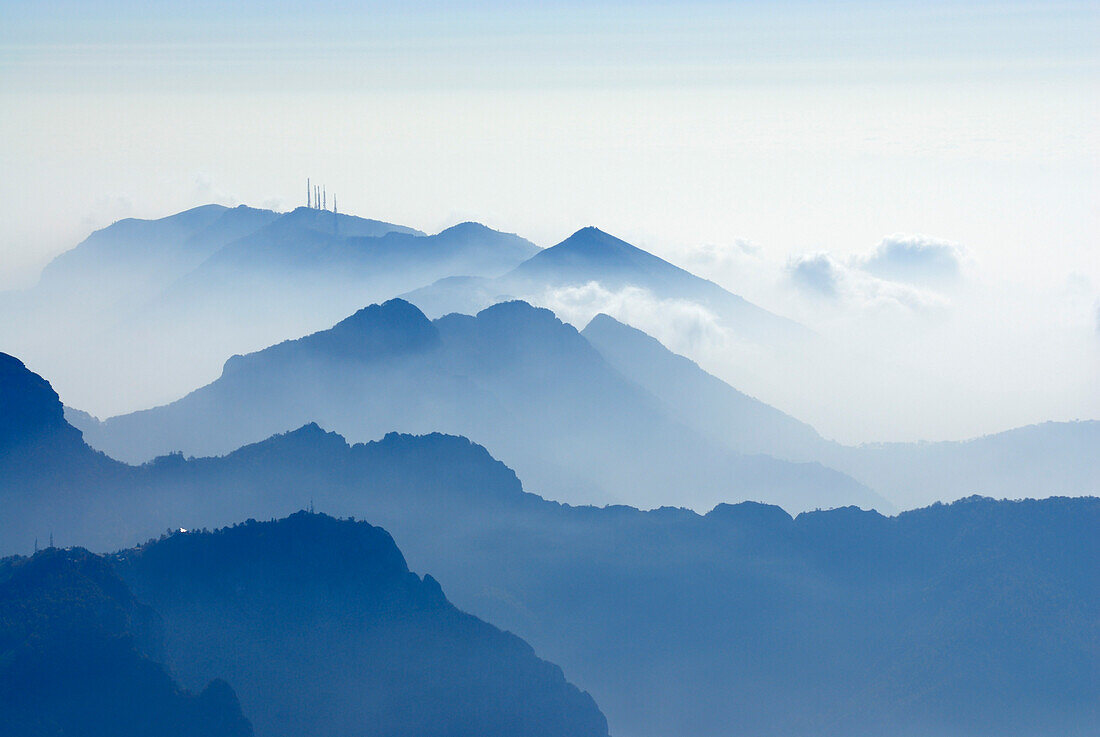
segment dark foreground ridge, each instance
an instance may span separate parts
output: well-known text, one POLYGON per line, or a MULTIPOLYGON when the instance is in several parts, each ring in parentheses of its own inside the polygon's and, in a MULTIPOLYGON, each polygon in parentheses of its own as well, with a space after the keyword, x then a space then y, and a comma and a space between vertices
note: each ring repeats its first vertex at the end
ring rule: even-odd
POLYGON ((434 578, 411 573, 388 532, 365 523, 300 512, 275 522, 248 522, 214 532, 178 533, 112 557, 121 576, 164 617, 168 656, 185 683, 200 682, 217 673, 235 685, 261 736, 364 733, 390 737, 449 734, 494 736, 607 737, 607 723, 591 698, 566 682, 560 668, 537 658, 527 643, 453 607, 434 578))
MULTIPOLYGON (((310 502, 331 514, 369 519, 391 533, 414 570, 430 571, 457 606, 524 638, 599 702, 616 734, 661 737, 671 734, 861 737, 1094 736, 1100 724, 1100 500, 1091 497, 1009 501, 975 497, 888 517, 850 507, 791 516, 777 507, 753 503, 717 506, 707 515, 674 508, 570 507, 525 493, 514 472, 464 437, 391 434, 376 442, 354 445, 312 423, 219 458, 166 457, 138 468, 115 463, 108 477, 89 471, 87 448, 70 463, 28 467, 19 456, 0 466, 0 543, 26 552, 53 529, 62 541, 104 550, 127 546, 167 527, 214 527, 251 517, 283 517, 310 502), (23 469, 20 483, 8 483, 15 467, 23 469)), ((175 535, 126 556, 125 578, 141 599, 157 607, 189 652, 213 653, 226 642, 199 640, 217 611, 265 629, 255 618, 280 589, 265 559, 280 561, 297 539, 261 523, 212 534, 175 535), (241 585, 240 601, 217 592, 234 591, 241 585), (253 541, 265 560, 252 560, 253 541)), ((399 563, 376 571, 321 544, 288 570, 289 581, 313 597, 276 617, 312 616, 351 653, 363 651, 340 619, 316 606, 361 596, 359 580, 389 581, 395 597, 430 603, 427 579, 414 582, 399 563)), ((262 718, 249 707, 251 670, 229 678, 214 665, 183 678, 183 685, 196 690, 212 677, 227 677, 259 729, 262 718)), ((263 648, 242 631, 243 661, 263 665, 263 648)), ((285 523, 325 529, 335 521, 305 516, 285 523)), ((351 536, 389 549, 367 527, 351 536)))
POLYGON ((0 735, 28 737, 249 737, 254 733, 231 687, 221 680, 210 680, 197 696, 179 687, 158 659, 161 649, 159 617, 149 608, 138 603, 105 560, 82 549, 49 548, 28 559, 0 560, 0 735))
POLYGON ((373 734, 383 737, 443 735, 607 737, 607 722, 590 697, 566 682, 560 668, 537 658, 527 643, 451 606, 435 579, 412 574, 389 534, 368 524, 301 512, 279 521, 245 523, 211 533, 182 531, 105 559, 80 549, 42 551, 33 557, 0 561, 0 706, 6 735, 235 737, 253 734, 228 683, 233 683, 261 736, 373 734), (181 689, 153 657, 162 657, 183 684, 209 683, 197 697, 181 689))

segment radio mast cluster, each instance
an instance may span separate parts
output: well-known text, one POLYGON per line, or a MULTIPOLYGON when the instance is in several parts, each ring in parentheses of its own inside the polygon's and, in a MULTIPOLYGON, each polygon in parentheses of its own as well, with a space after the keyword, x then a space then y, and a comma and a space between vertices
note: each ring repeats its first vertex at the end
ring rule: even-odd
MULTIPOLYGON (((312 185, 310 178, 307 178, 307 208, 322 210, 328 210, 327 203, 327 193, 326 188, 322 185, 312 185)), ((336 214, 336 198, 334 193, 332 213, 336 214)))

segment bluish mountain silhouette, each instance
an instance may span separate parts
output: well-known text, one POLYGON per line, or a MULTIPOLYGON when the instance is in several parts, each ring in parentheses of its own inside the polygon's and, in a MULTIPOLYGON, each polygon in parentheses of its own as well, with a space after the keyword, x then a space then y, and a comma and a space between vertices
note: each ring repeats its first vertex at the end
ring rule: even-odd
POLYGON ((1055 495, 1100 495, 1100 421, 1094 421, 1049 422, 1017 428, 962 441, 869 444, 853 447, 835 445, 816 457, 822 462, 843 470, 886 494, 905 509, 970 495, 1004 494, 1010 498, 1055 495))
POLYGON ((365 523, 300 512, 276 522, 250 522, 213 532, 180 533, 114 556, 115 566, 130 585, 164 617, 167 654, 184 682, 201 682, 219 673, 235 684, 261 735, 290 737, 305 734, 369 734, 390 737, 443 734, 495 736, 608 737, 607 722, 590 697, 567 682, 559 668, 538 659, 527 643, 453 607, 433 577, 412 574, 388 532, 365 523))
MULTIPOLYGON (((63 542, 79 541, 99 549, 116 549, 167 527, 205 528, 249 517, 279 517, 312 501, 329 513, 370 519, 392 533, 414 570, 430 570, 457 606, 522 636, 598 700, 616 733, 646 736, 671 734, 854 735, 1088 735, 1100 724, 1100 679, 1095 668, 1099 618, 1100 500, 1093 498, 1011 502, 975 498, 889 517, 852 508, 790 516, 777 507, 752 503, 717 506, 706 515, 668 507, 645 512, 629 507, 569 507, 525 493, 514 472, 463 437, 393 435, 357 446, 312 424, 216 458, 165 457, 106 480, 84 476, 79 465, 68 479, 23 477, 24 496, 12 489, 10 467, 0 468, 0 543, 25 549, 52 528, 63 542)), ((263 571, 264 561, 303 551, 302 565, 283 582, 305 579, 299 612, 309 616, 340 592, 338 577, 362 564, 361 556, 342 557, 298 534, 275 535, 251 557, 241 534, 243 563, 231 563, 212 536, 172 535, 148 575, 150 601, 165 597, 164 618, 183 617, 180 643, 200 643, 186 632, 224 637, 206 606, 266 611, 277 567, 263 571), (215 605, 215 592, 238 589, 248 595, 215 605), (205 600, 196 582, 212 569, 214 585, 205 600)), ((188 652, 209 653, 205 668, 217 663, 221 647, 179 646, 188 652)), ((199 686, 212 670, 197 672, 185 684, 199 686)), ((246 686, 231 679, 247 708, 246 686)), ((142 584, 128 572, 127 578, 144 599, 142 584)))
POLYGON ((161 621, 154 611, 137 601, 105 560, 79 548, 66 550, 50 548, 29 558, 0 560, 0 735, 45 737, 250 737, 253 733, 230 686, 220 679, 210 680, 197 695, 181 689, 159 661, 162 648, 161 621))
POLYGON ((424 236, 423 232, 413 228, 361 217, 314 208, 298 207, 278 218, 287 229, 298 228, 313 230, 325 234, 347 237, 380 237, 390 233, 397 233, 415 236, 424 236))
MULTIPOLYGON (((69 492, 79 496, 79 490, 69 488, 73 477, 107 485, 125 471, 124 465, 85 445, 81 432, 67 422, 59 397, 46 380, 27 369, 21 360, 0 352, 0 462, 5 490, 12 505, 25 504, 47 518, 54 509, 65 509, 69 492), (39 494, 46 488, 52 493, 39 494)), ((13 533, 11 524, 0 518, 0 536, 13 533)))
POLYGON ((163 288, 228 244, 278 219, 278 213, 243 206, 228 208, 217 205, 206 205, 156 220, 124 219, 93 233, 79 245, 57 257, 46 266, 35 291, 41 291, 50 299, 61 299, 74 292, 132 306, 163 288))
POLYGON ((763 453, 786 459, 801 460, 820 459, 828 445, 810 426, 762 402, 739 391, 706 372, 691 360, 670 351, 654 338, 605 314, 598 314, 581 333, 616 370, 660 399, 679 421, 716 443, 745 453, 763 453))
POLYGON ((102 399, 102 383, 114 379, 133 408, 163 402, 215 377, 226 355, 249 351, 326 327, 363 305, 457 274, 499 276, 540 250, 525 239, 466 222, 430 236, 403 226, 303 207, 287 213, 210 205, 158 220, 123 220, 99 231, 46 266, 38 287, 0 299, 0 345, 46 368, 74 403, 104 413, 90 404, 102 399))
POLYGON ((888 502, 843 475, 817 464, 784 462, 765 455, 745 455, 705 437, 676 419, 676 411, 612 368, 578 332, 548 311, 520 302, 500 303, 474 316, 449 315, 432 322, 403 299, 364 309, 328 330, 227 361, 220 379, 169 405, 113 418, 87 429, 90 443, 115 457, 136 463, 176 449, 195 456, 217 454, 314 420, 355 440, 375 439, 392 430, 419 433, 438 431, 471 437, 484 444, 545 496, 573 502, 624 501, 650 507, 663 503, 674 488, 679 501, 707 508, 723 500, 747 498, 778 503, 793 511, 846 504, 891 509, 888 502))
MULTIPOLYGON (((607 735, 606 720, 587 696, 566 683, 559 669, 535 658, 529 646, 453 608, 428 576, 422 581, 408 571, 392 539, 380 528, 303 514, 275 525, 249 526, 200 539, 197 535, 147 545, 124 558, 134 583, 144 583, 139 599, 153 602, 169 625, 168 662, 189 687, 199 688, 212 678, 239 677, 247 712, 256 718, 261 734, 301 734, 308 724, 326 724, 340 734, 369 725, 379 735, 460 733, 607 735), (307 578, 330 598, 299 584, 253 592, 265 600, 246 600, 245 586, 307 578), (301 630, 287 623, 312 605, 308 648, 301 630), (230 639, 198 646, 179 639, 220 634, 230 639), (189 569, 191 589, 172 577, 173 565, 189 569), (193 593, 204 604, 199 615, 177 597, 193 593), (247 578, 228 580, 241 566, 267 566, 264 571, 250 570, 247 578), (188 615, 210 617, 198 630, 187 630, 188 615), (206 560, 219 574, 203 581, 206 560), (171 581, 169 597, 152 584, 171 581), (226 607, 244 607, 230 620, 226 607)), ((301 485, 312 478, 320 499, 328 498, 344 474, 368 468, 377 483, 408 479, 408 463, 420 468, 422 489, 448 485, 465 477, 484 479, 483 464, 492 464, 502 483, 499 496, 519 485, 512 473, 467 440, 438 436, 410 442, 394 435, 383 443, 352 448, 314 424, 220 459, 187 460, 169 455, 139 467, 126 466, 88 448, 61 416, 61 403, 47 383, 6 355, 0 400, 3 437, 16 439, 0 452, 0 553, 28 550, 32 541, 81 541, 100 550, 117 549, 181 521, 201 520, 205 525, 245 518, 257 509, 298 509, 308 500, 301 485), (290 474, 275 458, 306 463, 290 474), (252 484, 274 482, 269 495, 252 484), (276 479, 294 480, 292 493, 276 479)), ((11 711, 19 724, 35 724, 64 708, 69 681, 56 659, 69 645, 54 629, 4 636, 4 627, 21 625, 21 617, 6 611, 0 592, 0 701, 10 694, 40 694, 25 711, 11 711), (48 647, 39 660, 4 660, 5 644, 25 653, 20 636, 48 647), (57 689, 45 685, 51 667, 59 677, 57 689)), ((116 695, 104 701, 104 709, 144 692, 133 690, 133 673, 151 672, 149 708, 160 714, 166 698, 154 664, 91 644, 71 665, 116 695)), ((99 711, 62 713, 57 724, 70 725, 65 734, 109 734, 112 721, 99 711), (69 732, 85 712, 92 727, 102 721, 107 731, 69 732)), ((85 586, 65 606, 103 610, 85 586)), ((218 688, 200 697, 200 706, 222 692, 218 688)), ((0 581, 15 563, 0 563, 0 581)), ((125 719, 130 712, 121 709, 114 718, 125 719)))
POLYGON ((663 300, 687 300, 708 309, 740 338, 777 348, 812 338, 811 332, 799 324, 763 309, 705 279, 701 278, 658 257, 594 227, 585 227, 556 245, 536 253, 508 273, 495 280, 445 281, 409 293, 405 296, 430 314, 444 314, 451 311, 468 311, 472 307, 485 308, 497 294, 511 294, 538 304, 544 299, 548 291, 595 282, 611 291, 630 287, 645 290, 651 297, 663 300))
POLYGON ((851 447, 823 440, 808 426, 730 387, 686 358, 673 353, 652 338, 605 315, 599 315, 582 332, 614 368, 663 401, 676 419, 712 441, 742 452, 761 452, 790 460, 815 461, 846 472, 904 509, 978 494, 1004 495, 1010 498, 1057 495, 1092 495, 1100 492, 1100 422, 1046 423, 958 442, 894 443, 851 447))

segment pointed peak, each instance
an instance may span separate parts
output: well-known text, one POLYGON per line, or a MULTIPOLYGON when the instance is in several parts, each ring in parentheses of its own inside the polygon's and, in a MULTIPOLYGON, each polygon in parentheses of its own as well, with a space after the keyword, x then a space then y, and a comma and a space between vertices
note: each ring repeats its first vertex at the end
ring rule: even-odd
POLYGON ((608 233, 594 226, 587 226, 578 230, 566 239, 560 245, 573 244, 574 245, 582 243, 607 246, 624 246, 632 248, 636 248, 627 242, 608 233))
POLYGON ((636 346, 646 345, 651 348, 657 348, 666 353, 672 353, 657 339, 640 329, 616 319, 605 313, 599 313, 591 319, 587 325, 581 332, 588 340, 599 342, 608 340, 629 341, 636 346))
POLYGON ((584 333, 594 330, 627 328, 631 327, 617 320, 609 314, 600 312, 593 317, 582 331, 584 333))
POLYGON ((585 226, 575 232, 573 236, 607 236, 610 235, 595 226, 585 226))
POLYGON ((561 242, 538 253, 518 268, 521 273, 527 269, 554 264, 561 266, 578 266, 610 268, 652 268, 654 263, 663 264, 663 260, 623 240, 592 226, 588 226, 577 231, 561 242))

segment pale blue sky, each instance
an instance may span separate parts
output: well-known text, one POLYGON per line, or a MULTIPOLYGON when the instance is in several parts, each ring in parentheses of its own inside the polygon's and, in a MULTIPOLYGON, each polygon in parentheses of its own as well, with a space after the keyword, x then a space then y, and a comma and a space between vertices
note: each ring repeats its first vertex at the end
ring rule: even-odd
POLYGON ((459 215, 498 218, 495 223, 546 243, 593 219, 663 249, 747 237, 784 254, 808 248, 863 250, 891 231, 914 230, 953 239, 989 238, 972 246, 1016 263, 1039 244, 1062 267, 1096 273, 1087 247, 1096 228, 1098 117, 1100 11, 1097 3, 617 3, 81 2, 0 2, 0 156, 7 174, 0 186, 0 284, 14 282, 91 225, 123 213, 152 216, 198 202, 206 183, 229 198, 294 203, 305 174, 330 182, 351 208, 432 229, 459 215), (992 227, 974 233, 968 213, 992 227), (1058 243, 1035 242, 1045 232, 1058 243))
MULTIPOLYGON (((812 321, 822 314, 777 288, 790 261, 825 252, 840 260, 861 258, 894 233, 957 243, 968 256, 970 279, 988 294, 1036 294, 1012 320, 1031 320, 1037 336, 1054 320, 1075 340, 1097 341, 1100 324, 1100 2, 671 3, 23 2, 0 2, 0 288, 30 284, 44 261, 101 226, 123 216, 156 217, 209 201, 289 208, 301 203, 307 175, 337 193, 343 210, 434 231, 468 218, 550 245, 590 223, 700 271, 780 312, 812 321), (774 268, 758 272, 698 256, 735 253, 746 241, 774 268)), ((1003 402, 1050 373, 1050 365, 997 355, 1023 372, 969 426, 978 430, 1038 419, 1096 415, 1100 408, 1094 345, 1046 350, 1051 365, 1077 367, 1053 395, 1003 402)), ((969 303, 968 329, 1003 330, 1004 298, 969 303)), ((957 426, 914 425, 912 435, 963 434, 957 426)), ((853 277, 852 294, 881 289, 853 277)), ((904 330, 892 323, 878 326, 882 335, 904 330)), ((984 379, 971 360, 975 386, 984 379)), ((1003 331, 1004 346, 1019 342, 1003 331)))

